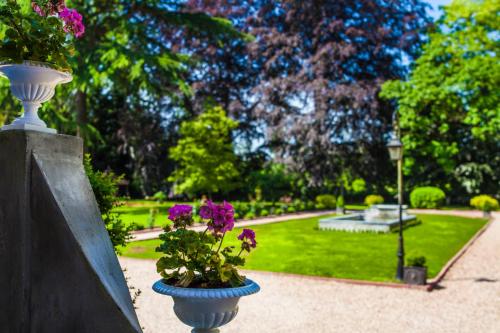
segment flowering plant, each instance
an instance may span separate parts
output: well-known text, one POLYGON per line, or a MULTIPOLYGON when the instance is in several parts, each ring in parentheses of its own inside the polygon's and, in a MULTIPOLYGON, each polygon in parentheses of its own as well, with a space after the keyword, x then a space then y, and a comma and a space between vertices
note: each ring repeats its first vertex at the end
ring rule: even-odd
POLYGON ((234 210, 231 204, 227 202, 216 204, 208 200, 199 210, 200 217, 206 222, 207 226, 203 232, 198 232, 187 228, 193 224, 193 208, 188 205, 175 205, 169 211, 169 218, 173 223, 173 227, 167 226, 159 239, 164 242, 155 250, 165 255, 157 261, 157 270, 165 280, 169 284, 181 287, 202 288, 213 288, 236 287, 243 285, 245 278, 238 273, 236 266, 244 266, 245 260, 241 255, 245 252, 249 252, 256 247, 255 232, 246 228, 237 238, 241 243, 241 247, 237 250, 235 246, 222 247, 226 234, 234 228, 234 210))
POLYGON ((0 22, 5 29, 3 38, 0 44, 0 60, 6 62, 21 63, 28 60, 48 63, 57 69, 69 71, 70 67, 68 60, 74 53, 71 36, 78 38, 82 37, 85 31, 82 17, 76 10, 67 8, 64 0, 37 0, 32 2, 30 10, 24 11, 16 0, 7 0, 5 4, 0 5, 0 22))

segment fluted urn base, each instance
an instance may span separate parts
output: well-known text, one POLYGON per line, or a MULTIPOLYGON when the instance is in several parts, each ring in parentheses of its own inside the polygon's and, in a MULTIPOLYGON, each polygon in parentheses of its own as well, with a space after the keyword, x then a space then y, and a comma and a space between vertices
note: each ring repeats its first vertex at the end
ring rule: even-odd
POLYGON ((2 132, 3 131, 14 130, 22 130, 26 131, 28 130, 41 132, 53 134, 57 134, 57 130, 55 129, 49 128, 45 126, 41 126, 24 123, 17 123, 17 125, 14 121, 12 124, 1 127, 2 132))
POLYGON ((196 328, 191 331, 193 333, 220 333, 220 330, 218 329, 196 329, 196 328))

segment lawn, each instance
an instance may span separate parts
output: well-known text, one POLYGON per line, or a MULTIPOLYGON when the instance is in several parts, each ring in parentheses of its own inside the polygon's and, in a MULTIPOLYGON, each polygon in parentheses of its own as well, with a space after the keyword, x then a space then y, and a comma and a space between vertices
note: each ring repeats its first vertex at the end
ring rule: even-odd
MULTIPOLYGON (((317 226, 318 218, 312 218, 258 226, 253 227, 257 234, 258 248, 248 256, 246 268, 252 270, 258 270, 320 276, 377 281, 393 281, 396 268, 397 234, 352 233, 336 231, 318 231, 317 226)), ((427 259, 430 278, 436 276, 441 269, 478 230, 486 223, 486 219, 473 219, 451 216, 429 215, 418 215, 421 224, 405 230, 405 246, 407 255, 424 255, 427 259)), ((131 242, 123 251, 124 256, 146 259, 156 259, 160 255, 154 251, 160 240, 131 242)), ((236 237, 241 230, 236 229, 226 236, 227 244, 237 244, 236 237)))
POLYGON ((158 211, 154 226, 159 227, 165 226, 168 222, 167 218, 168 214, 168 209, 173 206, 176 202, 165 202, 160 204, 155 201, 139 200, 127 200, 129 201, 124 201, 120 207, 114 209, 113 211, 120 214, 120 217, 126 225, 135 224, 144 228, 149 228, 150 224, 149 220, 150 214, 150 210, 157 207, 158 211))

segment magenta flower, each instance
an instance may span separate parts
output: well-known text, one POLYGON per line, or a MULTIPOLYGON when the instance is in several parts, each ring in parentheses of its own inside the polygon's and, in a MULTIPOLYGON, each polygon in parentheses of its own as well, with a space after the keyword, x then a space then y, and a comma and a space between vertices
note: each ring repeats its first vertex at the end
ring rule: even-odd
POLYGON ((242 241, 244 241, 243 248, 249 248, 247 247, 255 248, 257 244, 256 240, 256 236, 254 231, 250 229, 243 229, 242 233, 238 236, 238 239, 242 241), (247 246, 244 245, 246 244, 247 246))
POLYGON ((213 212, 216 206, 212 201, 208 200, 206 204, 201 207, 200 210, 199 215, 204 219, 212 219, 213 215, 212 211, 213 212))
POLYGON ((83 23, 83 19, 82 15, 78 13, 75 9, 69 9, 65 7, 59 12, 59 16, 64 22, 64 31, 73 33, 77 38, 82 37, 85 31, 85 27, 83 23))
POLYGON ((39 15, 44 17, 48 15, 55 15, 59 13, 65 8, 66 8, 64 0, 51 0, 49 1, 43 5, 43 7, 38 4, 38 1, 33 1, 31 4, 33 10, 39 15))
POLYGON ((179 219, 189 218, 190 219, 192 215, 192 207, 188 205, 175 205, 169 209, 169 215, 168 219, 174 222, 179 219))
POLYGON ((215 204, 209 200, 206 205, 202 206, 200 209, 200 216, 205 219, 209 219, 211 220, 208 224, 208 228, 216 234, 223 233, 230 231, 234 228, 234 210, 233 206, 229 203, 225 201, 221 204, 215 204))

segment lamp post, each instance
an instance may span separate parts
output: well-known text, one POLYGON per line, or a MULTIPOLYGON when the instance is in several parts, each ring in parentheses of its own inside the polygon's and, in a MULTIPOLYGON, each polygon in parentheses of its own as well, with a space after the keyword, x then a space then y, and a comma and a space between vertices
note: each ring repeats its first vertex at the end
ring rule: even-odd
POLYGON ((398 195, 399 217, 399 242, 397 255, 398 257, 398 264, 397 268, 396 279, 402 281, 404 273, 404 251, 403 228, 403 220, 402 216, 403 208, 403 177, 402 173, 403 151, 403 145, 399 138, 399 130, 398 130, 395 138, 391 139, 387 146, 390 156, 391 160, 397 161, 398 185, 398 195))

